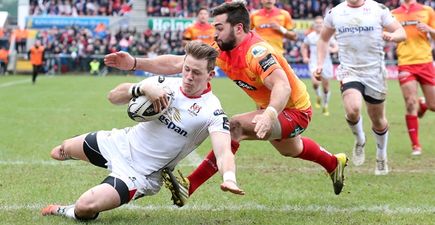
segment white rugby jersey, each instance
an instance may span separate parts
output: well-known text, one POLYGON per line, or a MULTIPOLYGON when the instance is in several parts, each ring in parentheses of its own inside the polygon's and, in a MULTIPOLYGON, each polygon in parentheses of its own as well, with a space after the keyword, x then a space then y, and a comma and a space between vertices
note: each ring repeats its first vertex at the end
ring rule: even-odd
POLYGON ((388 8, 372 0, 365 0, 365 2, 362 6, 355 8, 349 7, 345 1, 336 6, 327 13, 324 22, 325 26, 336 29, 336 37, 339 48, 339 60, 342 65, 352 67, 365 67, 379 64, 384 62, 384 52, 383 48, 385 43, 382 37, 383 28, 395 21, 388 8))
POLYGON ((182 78, 174 78, 159 76, 148 78, 149 79, 158 79, 159 82, 168 87, 173 91, 173 99, 169 109, 161 116, 157 119, 152 121, 139 123, 131 128, 127 133, 130 144, 132 167, 140 173, 147 175, 166 167, 174 168, 177 163, 195 149, 213 132, 220 132, 229 133, 229 121, 222 108, 219 100, 211 91, 211 87, 199 97, 195 98, 186 97, 181 90, 182 78))
MULTIPOLYGON (((321 35, 315 32, 311 32, 304 38, 303 42, 307 45, 309 46, 310 58, 309 64, 309 68, 311 72, 315 71, 317 67, 317 43, 321 35)), ((331 57, 330 56, 329 51, 328 51, 325 58, 324 64, 324 68, 325 68, 332 65, 331 57)), ((335 42, 335 39, 331 38, 330 43, 335 42)))

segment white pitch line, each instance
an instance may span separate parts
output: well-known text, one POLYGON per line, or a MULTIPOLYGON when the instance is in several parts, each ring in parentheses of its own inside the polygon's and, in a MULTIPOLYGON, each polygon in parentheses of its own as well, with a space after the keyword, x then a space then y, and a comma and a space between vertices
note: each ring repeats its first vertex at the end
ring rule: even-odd
POLYGON ((20 80, 8 82, 0 84, 0 88, 2 88, 12 86, 19 84, 25 83, 29 83, 30 85, 31 80, 29 79, 25 79, 27 80, 20 80))
MULTIPOLYGON (((66 165, 71 166, 82 166, 87 164, 78 160, 59 161, 53 160, 0 160, 0 165, 18 166, 23 165, 31 165, 54 166, 66 165)), ((308 167, 290 168, 286 166, 260 165, 237 165, 237 168, 241 169, 254 170, 258 171, 265 170, 273 168, 278 170, 282 170, 282 172, 288 171, 299 172, 319 173, 323 173, 321 167, 316 168, 312 167, 308 167)), ((407 174, 416 173, 431 173, 435 171, 435 169, 410 169, 412 170, 404 169, 394 168, 390 171, 392 174, 397 173, 409 173, 407 174)), ((188 162, 180 163, 177 167, 197 167, 199 163, 198 164, 198 159, 200 163, 201 161, 199 154, 197 159, 188 162)), ((348 167, 348 171, 356 172, 373 173, 374 169, 370 168, 352 167, 348 167)))
MULTIPOLYGON (((176 210, 187 211, 216 211, 220 212, 225 211, 232 211, 236 212, 241 211, 252 211, 285 212, 298 212, 309 213, 313 212, 334 213, 358 213, 363 212, 388 214, 392 215, 397 214, 430 214, 435 213, 435 207, 431 206, 407 207, 396 207, 388 205, 369 205, 353 207, 341 207, 310 204, 312 205, 293 205, 271 206, 253 203, 252 202, 240 205, 230 204, 232 205, 226 205, 194 204, 187 205, 181 208, 171 205, 150 205, 144 206, 136 205, 133 203, 122 206, 121 209, 136 211, 172 211, 176 210)), ((0 205, 0 211, 34 210, 39 210, 45 206, 45 204, 39 203, 31 203, 33 204, 16 205, 0 205)))

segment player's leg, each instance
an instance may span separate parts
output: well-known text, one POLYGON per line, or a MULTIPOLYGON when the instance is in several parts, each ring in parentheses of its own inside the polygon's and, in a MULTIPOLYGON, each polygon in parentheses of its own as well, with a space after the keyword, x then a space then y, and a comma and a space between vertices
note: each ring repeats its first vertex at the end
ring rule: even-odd
POLYGON ((353 150, 353 156, 352 160, 354 165, 358 166, 363 164, 365 160, 365 154, 364 150, 365 142, 365 134, 363 128, 363 120, 361 114, 362 101, 363 101, 362 93, 364 92, 364 87, 361 83, 357 82, 350 82, 342 85, 341 89, 342 91, 342 97, 345 113, 346 120, 351 130, 355 137, 355 140, 353 150))
MULTIPOLYGON (((312 86, 313 87, 316 97, 315 108, 319 108, 321 107, 322 97, 320 85, 320 81, 318 81, 313 75, 311 76, 312 86)), ((312 72, 311 74, 313 74, 312 72)))
MULTIPOLYGON (((255 124, 252 123, 252 119, 258 114, 260 114, 264 111, 260 110, 250 112, 233 116, 230 120, 230 128, 232 140, 231 145, 232 152, 235 154, 239 147, 239 141, 247 139, 257 139, 254 130, 255 124)), ((190 195, 201 185, 211 177, 218 172, 218 168, 216 163, 216 159, 212 149, 202 163, 189 175, 185 181, 185 183, 188 183, 189 195, 190 195)))
POLYGON ((323 107, 322 111, 323 115, 329 116, 329 111, 328 107, 331 93, 330 90, 330 82, 328 78, 322 78, 322 85, 323 93, 322 100, 323 98, 322 107, 323 107))
POLYGON ((32 76, 32 84, 35 84, 38 73, 37 70, 38 72, 38 66, 36 65, 31 66, 33 67, 32 76))
POLYGON ((387 155, 388 133, 388 123, 385 114, 385 106, 383 101, 376 100, 367 96, 366 95, 366 99, 367 111, 369 116, 372 122, 372 129, 376 142, 376 162, 375 175, 385 175, 389 173, 387 162, 387 155))
POLYGON ((57 205, 50 205, 42 209, 42 215, 57 215, 79 220, 95 220, 100 212, 116 208, 127 203, 130 199, 128 187, 121 179, 109 176, 100 184, 90 189, 81 195, 75 204, 65 206, 57 205))
POLYGON ((403 97, 405 102, 406 112, 405 118, 408 132, 410 139, 412 147, 412 155, 420 155, 422 150, 419 140, 419 120, 417 115, 419 107, 418 96, 418 82, 414 79, 410 80, 404 83, 402 81, 400 85, 403 97))

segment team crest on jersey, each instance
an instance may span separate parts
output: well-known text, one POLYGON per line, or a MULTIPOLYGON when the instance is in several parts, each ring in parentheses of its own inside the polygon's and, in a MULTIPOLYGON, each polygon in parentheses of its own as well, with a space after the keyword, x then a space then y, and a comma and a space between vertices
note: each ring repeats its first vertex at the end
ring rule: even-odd
POLYGON ((254 47, 253 47, 251 51, 252 55, 256 58, 263 56, 267 51, 267 49, 263 46, 259 45, 254 47))
POLYGON ((200 111, 203 108, 196 103, 194 103, 188 110, 189 113, 193 116, 197 116, 200 111))

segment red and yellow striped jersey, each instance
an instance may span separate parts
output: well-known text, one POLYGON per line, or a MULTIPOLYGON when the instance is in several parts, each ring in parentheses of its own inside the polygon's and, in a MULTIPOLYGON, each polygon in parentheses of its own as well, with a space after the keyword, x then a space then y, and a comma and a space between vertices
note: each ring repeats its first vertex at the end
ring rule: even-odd
POLYGON ((213 43, 213 47, 219 51, 219 55, 216 63, 227 75, 232 80, 250 96, 260 108, 265 108, 269 105, 271 92, 264 84, 264 79, 272 73, 276 69, 281 69, 285 72, 291 87, 291 94, 288 102, 285 108, 303 110, 308 109, 311 105, 305 84, 298 78, 292 69, 288 64, 284 56, 253 32, 250 32, 245 38, 237 47, 230 51, 221 51, 216 43, 213 43))
POLYGON ((409 9, 403 4, 398 8, 392 11, 393 14, 400 23, 401 23, 405 30, 408 38, 404 41, 399 43, 397 48, 398 62, 399 65, 405 65, 418 64, 432 62, 432 48, 427 33, 418 31, 416 25, 419 23, 424 23, 429 25, 430 27, 435 28, 435 16, 434 11, 431 7, 422 5, 418 3, 410 5, 409 9))
POLYGON ((186 28, 183 34, 183 39, 186 40, 200 40, 205 43, 210 44, 212 44, 214 40, 214 36, 215 30, 213 26, 211 24, 207 23, 203 24, 198 22, 186 28))
POLYGON ((251 25, 251 29, 255 29, 258 34, 273 47, 278 50, 280 54, 284 53, 283 43, 284 39, 284 35, 279 31, 272 28, 270 24, 275 23, 287 29, 288 30, 293 29, 294 24, 293 23, 290 14, 286 11, 275 7, 271 10, 261 9, 252 13, 250 16, 251 25))

